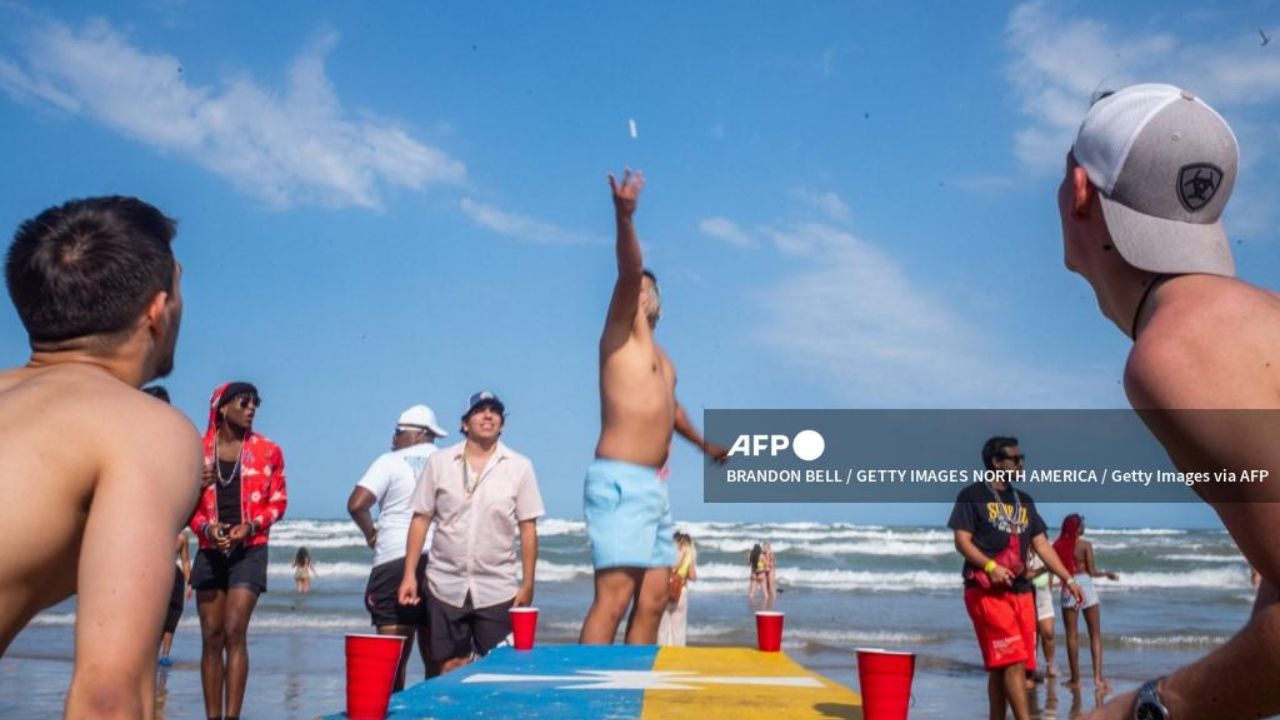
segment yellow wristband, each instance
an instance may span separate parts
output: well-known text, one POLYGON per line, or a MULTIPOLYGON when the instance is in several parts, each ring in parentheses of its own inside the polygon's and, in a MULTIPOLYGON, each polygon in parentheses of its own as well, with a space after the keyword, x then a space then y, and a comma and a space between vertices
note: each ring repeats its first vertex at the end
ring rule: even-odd
POLYGON ((997 562, 994 560, 989 560, 983 567, 984 572, 989 573, 997 566, 997 562))

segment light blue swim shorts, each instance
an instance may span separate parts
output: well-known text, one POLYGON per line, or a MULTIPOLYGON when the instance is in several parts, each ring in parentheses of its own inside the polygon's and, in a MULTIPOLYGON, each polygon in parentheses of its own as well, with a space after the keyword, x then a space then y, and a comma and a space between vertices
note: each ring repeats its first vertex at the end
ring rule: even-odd
POLYGON ((674 525, 671 517, 667 484, 659 478, 655 468, 607 459, 596 459, 588 469, 584 485, 584 510, 594 569, 621 567, 651 568, 672 566, 677 557, 673 540, 674 525))

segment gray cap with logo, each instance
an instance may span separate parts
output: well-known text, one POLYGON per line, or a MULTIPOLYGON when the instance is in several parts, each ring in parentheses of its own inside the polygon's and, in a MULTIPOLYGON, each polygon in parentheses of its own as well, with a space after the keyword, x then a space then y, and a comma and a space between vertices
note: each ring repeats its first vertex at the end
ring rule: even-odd
POLYGON ((1204 273, 1231 276, 1236 272, 1220 217, 1236 182, 1239 148, 1232 130, 1216 111, 1187 91, 1165 84, 1142 84, 1128 87, 1095 102, 1080 127, 1071 152, 1098 190, 1105 222, 1117 250, 1131 266, 1157 273, 1204 273))

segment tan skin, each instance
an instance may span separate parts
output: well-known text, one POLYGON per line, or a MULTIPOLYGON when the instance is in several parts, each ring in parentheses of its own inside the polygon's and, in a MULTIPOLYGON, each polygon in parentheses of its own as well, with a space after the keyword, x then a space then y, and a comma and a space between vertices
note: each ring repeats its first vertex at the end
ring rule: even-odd
POLYGON ((77 594, 74 668, 65 704, 66 718, 150 718, 154 714, 156 657, 173 576, 173 542, 197 498, 200 461, 199 439, 193 426, 179 411, 137 389, 171 368, 181 315, 180 270, 175 264, 172 292, 157 292, 130 326, 115 335, 79 338, 54 345, 35 345, 27 365, 0 372, 0 527, 8 541, 0 544, 0 655, 36 612, 77 594), (128 549, 129 573, 118 572, 121 548, 128 549))
MULTIPOLYGON (((1030 720, 1030 708, 1027 696, 1026 667, 1023 662, 988 671, 989 717, 993 720, 1005 720, 1007 707, 1012 711, 1016 720, 1030 720)), ((1050 572, 1065 582, 1069 582, 1069 590, 1078 601, 1081 597, 1081 590, 1070 576, 1045 535, 1041 533, 1032 538, 1032 549, 1041 559, 1050 572)), ((985 567, 992 558, 983 553, 974 542, 972 532, 956 529, 954 533, 955 547, 966 560, 977 567, 985 567)), ((1022 467, 1021 462, 1007 457, 1022 455, 1016 445, 1005 448, 1004 455, 993 459, 994 470, 1013 471, 1022 467)), ((1016 578, 1012 571, 1000 565, 996 565, 987 573, 993 585, 1011 586, 1016 578)), ((990 483, 997 492, 1004 492, 1009 486, 1004 480, 990 483)))
MULTIPOLYGON (((503 416, 489 406, 482 406, 463 421, 463 431, 467 438, 464 450, 464 460, 477 472, 484 467, 495 451, 504 423, 503 416)), ((406 551, 405 571, 398 594, 398 602, 403 605, 417 605, 423 600, 414 570, 419 560, 431 520, 431 515, 415 513, 409 529, 406 551)), ((513 601, 513 607, 530 606, 533 600, 538 544, 535 519, 518 521, 522 570, 522 580, 513 601)), ((428 663, 428 675, 433 676, 463 667, 470 662, 469 656, 447 659, 437 668, 428 663)))
MULTIPOLYGON (((1242 412, 1280 409, 1280 302, 1276 294, 1232 278, 1203 275, 1178 275, 1153 290, 1139 317, 1137 337, 1126 364, 1124 383, 1129 400, 1180 471, 1265 469, 1280 478, 1280 448, 1274 443, 1280 429, 1274 412, 1242 412), (1173 409, 1228 410, 1233 412, 1169 413, 1173 409)), ((1235 637, 1200 660, 1168 674, 1158 689, 1173 717, 1265 717, 1280 713, 1280 659, 1280 562, 1280 485, 1273 483, 1195 486, 1196 492, 1213 507, 1244 556, 1262 577, 1251 619, 1235 637)), ((1067 267, 1083 275, 1094 289, 1104 314, 1126 333, 1150 274, 1128 265, 1113 249, 1094 187, 1070 154, 1058 197, 1067 267)), ((1136 693, 1126 693, 1088 716, 1091 720, 1129 719, 1136 693)))
MULTIPOLYGON (((202 629, 202 650, 201 675, 207 717, 240 716, 248 674, 247 629, 258 599, 258 593, 244 587, 232 587, 227 589, 197 590, 197 607, 202 629)), ((218 410, 220 419, 216 433, 217 460, 233 463, 239 458, 245 436, 251 427, 258 407, 242 394, 218 410)), ((240 545, 253 531, 248 522, 230 526, 220 523, 209 527, 208 533, 219 551, 228 552, 240 545)), ((216 481, 217 469, 207 465, 204 469, 205 483, 216 481)))
MULTIPOLYGON (((656 287, 644 273, 643 259, 633 220, 644 179, 643 175, 626 170, 620 183, 610 175, 617 230, 617 277, 599 347, 602 430, 595 451, 596 458, 616 460, 659 469, 666 463, 673 432, 677 432, 719 463, 727 457, 727 450, 703 439, 675 397, 676 373, 674 365, 653 337, 660 311, 656 287)), ((595 572, 595 596, 579 636, 582 644, 611 644, 630 605, 625 637, 628 644, 655 644, 661 615, 667 604, 667 568, 604 568, 595 572)))
MULTIPOLYGON (((1099 605, 1095 605, 1083 611, 1090 642, 1090 648, 1095 687, 1104 691, 1110 688, 1102 673, 1103 655, 1099 605)), ((1069 688, 1076 689, 1080 687, 1078 636, 1078 625, 1079 611, 1063 607, 1063 616, 1070 676, 1062 684, 1069 688)), ((1076 568, 1094 578, 1104 577, 1117 582, 1120 578, 1116 573, 1099 571, 1096 566, 1093 547, 1090 541, 1082 537, 1077 542, 1075 553, 1076 568)), ((1082 522, 1081 533, 1085 529, 1082 522)))
MULTIPOLYGON (((406 638, 394 689, 398 691, 404 689, 407 665, 412 652, 415 634, 418 639, 419 652, 425 668, 431 669, 429 654, 429 626, 393 625, 377 625, 376 633, 382 635, 394 635, 406 638)), ((377 530, 370 511, 377 502, 377 497, 365 487, 355 486, 348 500, 348 512, 361 531, 371 549, 377 544, 377 530)), ((395 451, 420 444, 433 442, 436 436, 424 428, 406 428, 402 430, 397 429, 393 435, 391 449, 395 451)))

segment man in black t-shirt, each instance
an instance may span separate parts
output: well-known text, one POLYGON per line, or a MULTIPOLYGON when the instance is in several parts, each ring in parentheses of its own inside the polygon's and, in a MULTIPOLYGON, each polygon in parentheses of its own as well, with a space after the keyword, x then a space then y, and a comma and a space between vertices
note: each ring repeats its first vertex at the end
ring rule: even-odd
POLYGON ((1025 682, 1026 672, 1036 668, 1036 616, 1031 586, 1024 573, 1029 550, 1033 547, 1048 569, 1064 581, 1074 597, 1079 597, 1079 588, 1047 540, 1045 524, 1029 495, 1010 486, 1020 475, 1026 461, 1014 437, 993 437, 985 443, 982 453, 986 469, 997 473, 993 482, 978 482, 960 491, 947 525, 954 531, 955 546, 964 558, 965 605, 975 629, 989 678, 990 718, 1004 718, 1006 703, 1018 720, 1030 718, 1025 682))

